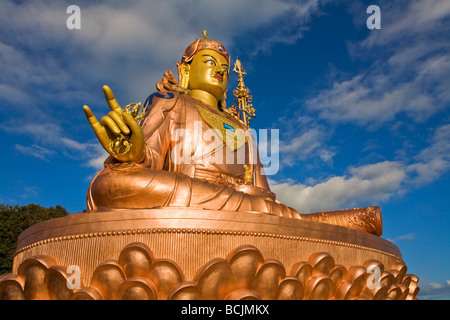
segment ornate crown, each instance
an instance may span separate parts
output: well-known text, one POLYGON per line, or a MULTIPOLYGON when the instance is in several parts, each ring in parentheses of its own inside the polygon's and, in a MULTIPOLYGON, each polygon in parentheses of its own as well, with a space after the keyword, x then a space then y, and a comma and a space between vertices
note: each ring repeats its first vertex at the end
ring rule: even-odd
POLYGON ((222 55, 227 58, 229 62, 230 58, 225 48, 222 43, 208 39, 208 36, 205 29, 203 32, 203 37, 198 39, 191 44, 185 51, 181 59, 181 63, 189 63, 193 58, 196 53, 201 50, 208 49, 214 50, 222 55))

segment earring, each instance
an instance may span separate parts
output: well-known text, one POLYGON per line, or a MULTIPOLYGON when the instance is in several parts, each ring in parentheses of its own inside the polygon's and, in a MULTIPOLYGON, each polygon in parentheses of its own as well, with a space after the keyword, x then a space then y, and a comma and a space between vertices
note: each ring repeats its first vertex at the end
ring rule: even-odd
POLYGON ((228 89, 226 89, 221 100, 220 101, 220 106, 222 110, 226 110, 226 98, 228 89))

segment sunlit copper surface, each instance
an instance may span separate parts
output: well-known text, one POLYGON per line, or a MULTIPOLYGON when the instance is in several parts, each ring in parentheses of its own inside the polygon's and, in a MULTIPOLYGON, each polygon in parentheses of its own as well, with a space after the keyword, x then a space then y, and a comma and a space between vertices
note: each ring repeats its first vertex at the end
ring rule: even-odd
POLYGON ((314 221, 294 220, 264 214, 165 208, 149 210, 122 210, 72 214, 66 217, 40 223, 28 229, 21 235, 14 261, 13 273, 0 279, 0 299, 294 299, 414 299, 418 291, 418 277, 407 274, 399 249, 391 242, 368 233, 314 221), (66 270, 68 265, 77 265, 81 268, 82 286, 79 290, 66 288, 67 275, 66 270), (380 267, 382 287, 376 290, 367 289, 368 267, 375 264, 380 267))

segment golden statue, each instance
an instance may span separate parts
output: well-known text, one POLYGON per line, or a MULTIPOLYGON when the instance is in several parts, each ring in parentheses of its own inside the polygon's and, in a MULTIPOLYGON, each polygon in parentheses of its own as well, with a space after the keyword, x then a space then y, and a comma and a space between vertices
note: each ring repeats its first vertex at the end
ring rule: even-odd
POLYGON ((238 74, 238 86, 233 92, 235 103, 228 109, 225 102, 230 69, 230 58, 223 44, 209 39, 205 30, 203 36, 188 46, 178 65, 178 82, 169 70, 156 85, 157 92, 149 96, 144 105, 133 103, 121 108, 109 87, 102 87, 111 112, 98 121, 88 106, 83 106, 86 116, 101 144, 109 154, 104 167, 91 182, 87 195, 87 211, 39 223, 24 231, 20 236, 11 274, 0 276, 0 299, 230 299, 414 299, 419 291, 417 277, 407 273, 400 251, 393 243, 380 237, 382 228, 380 207, 372 207, 302 214, 278 201, 268 185, 254 140, 249 132, 249 121, 255 114, 249 89, 244 86, 245 70, 237 59, 232 70, 238 74))
POLYGON ((355 211, 314 214, 299 214, 296 210, 277 201, 275 194, 271 192, 259 158, 257 148, 248 132, 250 117, 254 115, 250 92, 245 86, 243 79, 245 72, 240 61, 236 60, 234 70, 239 76, 238 86, 233 93, 243 117, 243 121, 236 118, 224 105, 230 69, 230 58, 223 44, 209 39, 204 31, 204 36, 190 44, 178 65, 179 87, 169 71, 157 86, 159 91, 149 97, 144 105, 145 117, 139 121, 120 107, 109 87, 102 87, 111 111, 98 122, 88 106, 84 106, 85 113, 97 137, 110 156, 105 163, 105 167, 93 180, 87 194, 87 205, 89 210, 153 208, 158 207, 186 207, 243 212, 258 212, 299 219, 314 219, 358 229, 381 235, 381 218, 379 210, 372 210, 373 214, 367 219, 345 219, 349 215, 354 215, 355 211), (189 144, 179 141, 179 131, 190 137, 182 136, 189 144), (113 146, 124 143, 120 153, 113 146), (213 130, 217 134, 212 138, 207 130, 213 130), (239 154, 243 155, 244 161, 239 161, 239 154))

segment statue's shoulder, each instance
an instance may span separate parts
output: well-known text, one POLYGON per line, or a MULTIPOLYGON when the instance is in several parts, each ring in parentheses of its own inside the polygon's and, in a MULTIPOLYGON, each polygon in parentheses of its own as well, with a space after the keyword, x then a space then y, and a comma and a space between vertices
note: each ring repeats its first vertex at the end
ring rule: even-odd
POLYGON ((170 91, 164 94, 158 91, 159 92, 155 92, 150 95, 149 95, 144 104, 144 108, 149 108, 151 109, 155 104, 164 103, 175 103, 178 99, 179 93, 170 91))
POLYGON ((141 126, 147 125, 149 119, 154 119, 160 117, 166 118, 167 117, 173 117, 173 113, 179 113, 180 109, 180 103, 178 103, 180 94, 176 92, 169 91, 166 93, 162 93, 158 91, 153 93, 149 95, 144 104, 143 107, 145 111, 145 116, 143 122, 141 122, 141 126))

